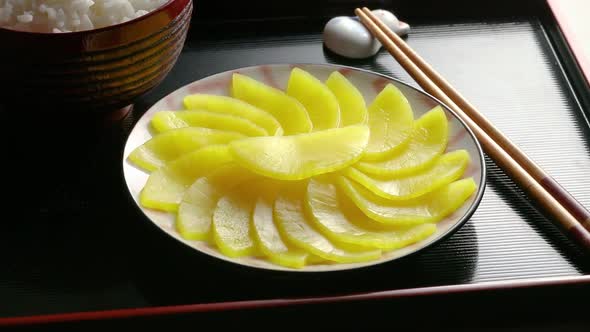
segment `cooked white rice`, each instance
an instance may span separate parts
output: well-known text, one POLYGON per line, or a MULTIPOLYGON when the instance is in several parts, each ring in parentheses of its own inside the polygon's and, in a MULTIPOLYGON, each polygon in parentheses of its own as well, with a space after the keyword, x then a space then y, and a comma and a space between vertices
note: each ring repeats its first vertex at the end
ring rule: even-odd
POLYGON ((11 29, 27 31, 44 32, 68 32, 94 29, 124 22, 142 16, 168 2, 170 0, 0 0, 0 26, 11 29))

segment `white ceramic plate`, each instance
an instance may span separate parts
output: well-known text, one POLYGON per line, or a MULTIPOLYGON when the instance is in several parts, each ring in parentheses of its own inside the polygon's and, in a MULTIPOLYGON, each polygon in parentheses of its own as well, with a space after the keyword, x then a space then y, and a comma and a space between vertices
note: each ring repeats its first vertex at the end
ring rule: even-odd
POLYGON ((123 163, 124 177, 130 193, 139 208, 146 215, 147 221, 153 223, 164 232, 197 251, 227 261, 251 267, 282 271, 311 272, 346 270, 368 266, 391 261, 417 252, 449 236, 469 219, 481 201, 485 187, 485 164, 481 148, 473 134, 456 115, 445 107, 449 124, 449 144, 446 151, 461 149, 467 150, 471 157, 471 162, 463 177, 473 177, 478 187, 477 192, 468 199, 463 206, 454 213, 438 223, 437 231, 430 237, 422 241, 398 250, 385 253, 380 259, 369 262, 349 264, 329 264, 311 265, 301 269, 291 269, 274 264, 260 258, 248 257, 233 259, 222 255, 215 247, 200 241, 190 241, 183 239, 174 227, 174 214, 166 213, 144 208, 139 203, 139 195, 149 175, 129 163, 126 158, 134 149, 152 137, 149 128, 149 121, 156 112, 164 110, 183 110, 182 100, 187 94, 200 93, 228 95, 232 74, 238 72, 280 89, 285 89, 291 70, 296 66, 302 68, 324 82, 332 71, 338 70, 350 80, 360 91, 369 105, 377 94, 388 83, 392 83, 402 91, 410 103, 417 118, 440 103, 435 99, 427 94, 401 82, 379 74, 354 68, 324 64, 278 64, 248 67, 220 73, 197 81, 180 88, 153 105, 142 117, 131 132, 125 147, 123 163))

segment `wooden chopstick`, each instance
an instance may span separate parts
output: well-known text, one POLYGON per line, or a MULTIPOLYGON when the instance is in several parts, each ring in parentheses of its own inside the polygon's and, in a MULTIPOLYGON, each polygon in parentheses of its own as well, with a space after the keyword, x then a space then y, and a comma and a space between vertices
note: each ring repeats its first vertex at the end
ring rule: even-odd
POLYGON ((420 86, 455 112, 468 126, 474 133, 482 145, 486 153, 524 190, 557 221, 568 236, 586 249, 590 251, 590 213, 551 177, 529 158, 480 113, 445 80, 398 36, 365 7, 362 11, 358 7, 355 12, 361 21, 420 86))

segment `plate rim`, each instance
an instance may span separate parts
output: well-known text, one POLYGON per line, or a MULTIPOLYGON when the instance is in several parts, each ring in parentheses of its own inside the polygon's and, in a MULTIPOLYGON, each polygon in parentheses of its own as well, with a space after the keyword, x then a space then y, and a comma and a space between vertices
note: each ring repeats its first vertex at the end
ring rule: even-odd
MULTIPOLYGON (((232 68, 216 72, 187 83, 171 91, 151 104, 138 119, 132 127, 125 140, 121 154, 121 171, 127 191, 128 198, 133 202, 136 209, 140 211, 143 218, 150 220, 149 224, 160 232, 165 234, 170 239, 188 249, 199 254, 250 270, 257 271, 262 271, 283 274, 301 273, 310 275, 318 273, 327 274, 339 273, 350 271, 356 271, 408 259, 429 250, 446 241, 469 221, 481 203, 487 184, 487 168, 485 156, 482 146, 470 127, 466 123, 457 113, 437 98, 425 91, 415 87, 395 77, 367 69, 344 65, 329 63, 295 62, 289 63, 283 62, 269 63, 258 64, 232 68), (221 257, 214 256, 193 247, 186 242, 176 238, 171 234, 160 227, 147 215, 138 202, 134 198, 125 175, 125 166, 126 160, 125 155, 131 134, 135 131, 141 118, 160 102, 189 85, 214 76, 249 69, 257 68, 265 66, 283 66, 287 67, 310 66, 328 67, 361 72, 395 82, 426 96, 440 105, 447 112, 453 115, 465 130, 476 146, 480 163, 481 181, 472 204, 459 220, 452 225, 436 239, 431 240, 423 246, 413 251, 397 257, 381 261, 377 260, 360 263, 354 267, 319 270, 294 269, 281 266, 276 268, 270 268, 243 263, 233 258, 223 256, 221 257)), ((338 264, 338 266, 348 264, 338 264)))

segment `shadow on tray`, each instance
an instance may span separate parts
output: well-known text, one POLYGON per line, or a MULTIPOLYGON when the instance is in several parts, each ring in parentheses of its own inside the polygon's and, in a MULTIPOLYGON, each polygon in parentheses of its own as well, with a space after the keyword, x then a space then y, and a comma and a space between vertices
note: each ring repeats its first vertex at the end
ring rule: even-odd
POLYGON ((464 283, 469 282, 476 268, 477 254, 477 239, 474 227, 469 222, 450 238, 421 253, 398 261, 352 271, 329 273, 287 273, 256 270, 224 262, 197 252, 177 242, 161 232, 148 221, 139 216, 139 211, 133 223, 137 228, 138 240, 133 261, 135 280, 140 291, 150 303, 155 305, 243 300, 311 296, 339 295, 425 286, 464 283), (449 248, 463 248, 457 252, 449 252, 449 248), (459 247, 456 242, 462 242, 459 247))

